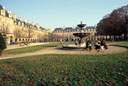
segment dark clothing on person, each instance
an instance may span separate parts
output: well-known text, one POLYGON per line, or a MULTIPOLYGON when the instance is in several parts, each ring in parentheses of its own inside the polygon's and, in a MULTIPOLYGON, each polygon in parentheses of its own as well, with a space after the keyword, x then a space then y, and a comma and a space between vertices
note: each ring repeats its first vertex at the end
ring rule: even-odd
POLYGON ((101 46, 99 45, 95 45, 96 49, 95 47, 96 50, 101 48, 101 46))
POLYGON ((91 41, 87 41, 86 44, 86 50, 90 49, 89 50, 90 52, 92 50, 92 46, 91 41))
POLYGON ((105 40, 103 39, 101 42, 101 46, 102 46, 106 49, 108 49, 108 47, 105 40))
POLYGON ((79 47, 81 44, 81 39, 78 39, 79 47))
POLYGON ((101 48, 101 46, 100 41, 96 41, 95 46, 96 51, 97 50, 101 48))
POLYGON ((75 41, 75 45, 77 45, 78 44, 76 39, 75 41))

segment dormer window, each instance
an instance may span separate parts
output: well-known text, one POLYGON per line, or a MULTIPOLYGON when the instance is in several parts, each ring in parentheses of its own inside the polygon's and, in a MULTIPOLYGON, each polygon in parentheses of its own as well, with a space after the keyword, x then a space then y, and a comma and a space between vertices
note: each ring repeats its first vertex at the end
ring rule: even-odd
POLYGON ((12 18, 12 14, 10 12, 8 15, 9 18, 12 18))
POLYGON ((16 15, 14 14, 13 13, 12 17, 15 21, 16 19, 16 15))
POLYGON ((24 26, 24 23, 22 23, 22 26, 24 26))
POLYGON ((18 25, 21 25, 21 22, 18 22, 18 25))
POLYGON ((1 10, 1 15, 5 16, 5 10, 1 10))

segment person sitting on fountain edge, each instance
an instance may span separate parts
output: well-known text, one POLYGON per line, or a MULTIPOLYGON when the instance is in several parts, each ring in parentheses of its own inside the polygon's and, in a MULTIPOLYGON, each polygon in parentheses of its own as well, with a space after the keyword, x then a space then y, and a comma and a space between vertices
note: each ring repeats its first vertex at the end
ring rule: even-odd
POLYGON ((101 47, 101 45, 100 40, 96 40, 95 44, 95 48, 97 51, 98 53, 100 51, 101 47))
POLYGON ((88 52, 88 48, 90 52, 92 49, 92 45, 90 40, 89 39, 86 43, 86 48, 85 48, 88 52))
POLYGON ((78 45, 77 39, 75 39, 75 45, 78 45))
POLYGON ((108 49, 108 47, 104 38, 101 42, 101 48, 104 49, 108 49))
POLYGON ((81 39, 78 39, 79 46, 81 46, 81 39))

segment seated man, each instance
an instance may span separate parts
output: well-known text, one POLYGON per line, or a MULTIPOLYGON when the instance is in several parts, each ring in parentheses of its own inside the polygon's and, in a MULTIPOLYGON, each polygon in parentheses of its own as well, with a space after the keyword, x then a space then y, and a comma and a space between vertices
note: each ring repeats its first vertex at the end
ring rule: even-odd
POLYGON ((24 42, 24 45, 28 46, 28 43, 26 42, 24 42))
POLYGON ((92 46, 91 41, 87 41, 86 45, 86 49, 88 52, 88 48, 90 52, 92 50, 92 46))
POLYGON ((101 46, 104 48, 102 49, 106 48, 104 49, 108 49, 108 47, 105 40, 103 39, 101 42, 101 46))
POLYGON ((60 44, 64 43, 63 42, 61 38, 60 40, 60 44))
POLYGON ((99 52, 101 48, 100 41, 96 41, 95 44, 95 48, 97 51, 98 52, 99 52))

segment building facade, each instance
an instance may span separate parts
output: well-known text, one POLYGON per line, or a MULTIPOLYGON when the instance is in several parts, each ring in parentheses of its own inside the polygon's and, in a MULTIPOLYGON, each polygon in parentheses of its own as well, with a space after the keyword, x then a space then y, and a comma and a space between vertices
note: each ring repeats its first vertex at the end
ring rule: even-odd
POLYGON ((16 15, 11 13, 11 11, 8 11, 5 9, 6 8, 0 5, 0 31, 6 40, 6 43, 9 44, 20 42, 42 42, 49 39, 48 38, 49 33, 51 33, 51 30, 50 29, 46 29, 42 27, 38 24, 34 24, 33 21, 31 24, 29 20, 22 20, 22 18, 16 18, 16 15))
MULTIPOLYGON (((79 32, 80 30, 80 28, 78 27, 73 28, 71 27, 68 27, 64 28, 55 28, 55 30, 53 32, 53 41, 57 41, 61 40, 66 41, 72 41, 76 39, 78 39, 78 37, 73 36, 73 33, 79 32)), ((85 28, 83 28, 83 32, 88 33, 90 34, 86 37, 85 36, 85 41, 87 39, 91 40, 95 40, 96 38, 95 33, 96 35, 96 27, 94 26, 88 26, 85 28)))

